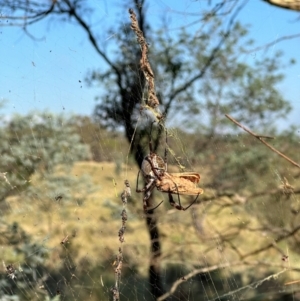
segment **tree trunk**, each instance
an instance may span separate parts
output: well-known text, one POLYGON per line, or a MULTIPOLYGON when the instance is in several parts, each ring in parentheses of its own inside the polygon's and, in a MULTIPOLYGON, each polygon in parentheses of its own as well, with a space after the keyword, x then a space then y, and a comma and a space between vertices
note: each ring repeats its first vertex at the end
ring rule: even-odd
MULTIPOLYGON (((146 222, 148 230, 150 237, 151 249, 149 269, 149 279, 150 289, 152 294, 155 299, 164 294, 164 291, 162 285, 162 280, 160 267, 161 247, 158 227, 157 224, 157 220, 155 215, 153 211, 149 211, 146 218, 146 222)), ((150 200, 149 204, 152 204, 152 201, 150 200)))

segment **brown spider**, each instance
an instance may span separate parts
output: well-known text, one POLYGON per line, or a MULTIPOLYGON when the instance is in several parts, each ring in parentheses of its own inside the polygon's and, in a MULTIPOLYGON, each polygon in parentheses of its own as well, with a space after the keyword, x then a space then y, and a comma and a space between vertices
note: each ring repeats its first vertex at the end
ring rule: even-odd
MULTIPOLYGON (((149 146, 150 152, 144 159, 141 166, 141 170, 140 169, 137 176, 136 191, 137 193, 144 192, 143 207, 146 212, 156 209, 162 202, 152 209, 148 209, 148 201, 155 186, 159 191, 168 193, 169 201, 170 205, 179 210, 185 211, 195 203, 199 195, 203 193, 203 189, 195 187, 195 183, 198 183, 200 179, 200 175, 197 173, 167 173, 167 148, 165 148, 164 160, 154 152, 152 148, 151 138, 150 136, 149 146), (192 195, 196 195, 196 197, 192 203, 186 207, 182 207, 179 195, 181 194, 192 195), (140 170, 142 173, 146 183, 143 189, 138 189, 138 185, 140 170), (172 194, 177 194, 178 198, 178 205, 174 200, 172 194)), ((166 134, 166 145, 167 143, 167 132, 166 134)))
POLYGON ((7 274, 10 279, 12 279, 12 280, 17 278, 15 274, 15 269, 13 265, 11 264, 10 264, 6 266, 5 265, 4 261, 3 263, 3 267, 4 265, 7 274))

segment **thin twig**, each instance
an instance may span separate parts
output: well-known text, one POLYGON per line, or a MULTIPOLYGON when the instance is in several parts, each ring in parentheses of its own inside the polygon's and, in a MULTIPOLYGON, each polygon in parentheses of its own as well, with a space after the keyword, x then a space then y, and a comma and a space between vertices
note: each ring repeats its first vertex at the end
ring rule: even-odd
POLYGON ((272 274, 268 276, 261 280, 253 282, 244 286, 242 286, 234 290, 217 297, 212 299, 209 299, 209 301, 222 300, 228 300, 230 296, 231 297, 235 296, 240 292, 248 289, 252 290, 257 288, 269 280, 278 279, 278 276, 288 271, 289 270, 285 268, 275 274, 272 274))
POLYGON ((300 280, 294 280, 296 281, 291 281, 283 284, 286 285, 284 286, 289 285, 296 284, 300 282, 300 280))
POLYGON ((244 254, 242 258, 244 259, 251 256, 256 255, 262 252, 266 251, 271 248, 276 248, 276 244, 280 243, 279 242, 297 234, 298 231, 300 231, 300 225, 299 225, 290 231, 290 232, 283 234, 276 238, 276 241, 271 241, 270 243, 263 247, 257 249, 246 254, 244 254))
POLYGON ((229 115, 225 114, 226 117, 234 123, 250 134, 256 138, 261 142, 264 144, 274 152, 285 159, 292 164, 297 167, 300 168, 300 165, 285 155, 279 151, 262 139, 263 138, 270 137, 266 136, 258 135, 254 133, 253 132, 242 125, 229 115))
MULTIPOLYGON (((234 262, 227 262, 223 264, 207 267, 196 269, 185 275, 179 279, 175 281, 169 291, 161 296, 156 300, 162 301, 173 295, 174 293, 180 285, 195 276, 204 273, 208 273, 216 270, 220 270, 224 269, 228 267, 248 265, 251 266, 259 266, 263 265, 271 267, 282 267, 282 265, 270 264, 265 262, 255 261, 238 261, 234 262)), ((281 274, 287 271, 289 271, 285 268, 275 274, 270 275, 258 281, 256 281, 241 287, 234 291, 221 296, 217 298, 210 299, 210 301, 215 300, 219 300, 223 297, 228 296, 246 289, 255 289, 261 285, 266 281, 277 278, 281 274)), ((296 268, 290 268, 289 270, 299 270, 296 268)), ((290 282, 284 285, 294 284, 290 282)))
POLYGON ((285 36, 278 38, 273 41, 266 44, 247 51, 244 51, 244 53, 248 53, 247 54, 259 51, 264 49, 265 50, 266 50, 271 47, 282 41, 291 39, 298 38, 300 37, 300 33, 296 34, 285 36))
POLYGON ((195 269, 189 273, 178 279, 172 284, 172 286, 169 291, 164 294, 157 299, 157 301, 161 301, 165 300, 172 295, 173 295, 177 288, 182 283, 199 274, 206 273, 221 269, 225 269, 226 267, 230 267, 242 265, 241 261, 236 261, 238 262, 227 262, 223 264, 215 265, 212 266, 195 269))
POLYGON ((242 2, 242 3, 236 10, 229 21, 226 32, 223 34, 220 40, 217 45, 213 48, 209 56, 204 65, 201 69, 200 72, 195 75, 191 78, 185 82, 186 83, 174 91, 169 95, 169 102, 165 105, 165 109, 164 114, 167 114, 168 111, 172 101, 175 97, 188 88, 197 80, 203 78, 209 68, 224 44, 228 37, 230 36, 232 28, 233 27, 235 18, 237 17, 239 13, 243 8, 247 4, 248 0, 246 0, 242 2))

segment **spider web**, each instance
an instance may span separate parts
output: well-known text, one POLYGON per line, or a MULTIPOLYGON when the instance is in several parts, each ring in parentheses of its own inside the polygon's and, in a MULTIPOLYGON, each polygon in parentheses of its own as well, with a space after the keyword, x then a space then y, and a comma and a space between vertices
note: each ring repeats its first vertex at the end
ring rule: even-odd
MULTIPOLYGON (((87 40, 74 24, 50 23, 44 22, 32 27, 30 33, 42 40, 35 41, 15 27, 1 27, 1 48, 0 52, 2 71, 0 84, 3 102, 1 136, 2 145, 1 186, 1 255, 2 266, 0 288, 1 300, 111 300, 115 299, 126 300, 153 300, 148 272, 150 259, 150 243, 142 203, 142 195, 134 192, 138 169, 129 151, 131 146, 125 139, 122 129, 107 130, 94 123, 91 117, 100 88, 91 87, 84 82, 88 71, 94 70, 99 58, 87 40), (123 183, 129 181, 130 189, 123 183)), ((270 158, 272 166, 265 170, 255 169, 261 162, 254 161, 243 170, 249 172, 249 185, 244 185, 245 180, 238 171, 252 154, 244 149, 263 148, 250 137, 239 133, 234 139, 229 133, 220 140, 214 140, 203 154, 199 151, 209 139, 188 124, 180 112, 166 119, 163 137, 156 153, 162 157, 168 147, 168 172, 193 171, 201 174, 199 186, 205 190, 197 202, 186 211, 179 211, 170 206, 167 194, 154 190, 155 203, 164 202, 155 210, 162 246, 159 266, 164 293, 158 300, 299 300, 298 231, 298 206, 297 171, 267 150, 259 158, 270 158), (228 169, 239 166, 230 173, 217 165, 227 159, 228 169), (225 186, 231 176, 234 186, 225 186), (164 141, 167 128, 168 144, 164 141)), ((191 13, 207 7, 207 2, 185 0, 180 7, 167 1, 154 1, 149 4, 148 15, 156 25, 165 13, 170 36, 178 34, 177 28, 195 23, 191 13)), ((261 3, 262 12, 252 33, 254 37, 266 24, 267 35, 257 35, 258 43, 264 44, 286 34, 291 27, 273 15, 276 10, 261 3), (263 23, 268 16, 269 24, 263 23)), ((90 1, 99 15, 93 14, 92 25, 100 32, 124 15, 122 5, 117 10, 112 4, 90 1)), ((295 65, 281 88, 294 87, 285 92, 296 108, 289 116, 290 125, 298 122, 295 81, 299 79, 299 65, 295 65)), ((155 119, 150 110, 138 116, 137 128, 155 119)), ((297 161, 295 137, 286 136, 285 143, 291 143, 291 153, 297 161)), ((294 52, 295 44, 284 46, 287 56, 300 56, 294 52)), ((193 201, 194 196, 179 196, 184 207, 193 201)), ((106 34, 106 41, 115 40, 118 32, 106 34)), ((261 53, 256 52, 245 56, 245 63, 261 53)), ((161 72, 159 86, 168 85, 161 72)), ((288 127, 282 121, 275 125, 282 130, 288 127)), ((291 18, 287 12, 279 11, 279 15, 287 19, 291 18)), ((118 47, 113 42, 107 49, 112 52, 118 47)), ((200 118, 205 121, 208 117, 198 114, 192 122, 200 118)), ((240 18, 251 12, 251 5, 240 18)), ((144 147, 148 152, 148 141, 144 147)))

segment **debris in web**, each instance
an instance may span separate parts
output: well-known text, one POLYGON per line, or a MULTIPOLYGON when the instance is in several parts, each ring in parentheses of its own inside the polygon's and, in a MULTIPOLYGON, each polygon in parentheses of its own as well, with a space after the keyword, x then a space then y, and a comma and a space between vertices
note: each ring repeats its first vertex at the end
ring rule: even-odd
POLYGON ((66 235, 61 241, 60 243, 63 245, 69 242, 69 235, 66 235))
POLYGON ((283 177, 283 180, 281 181, 282 185, 280 185, 280 189, 282 190, 283 194, 288 195, 290 195, 294 193, 294 188, 293 186, 289 184, 288 179, 287 181, 286 177, 283 177))
MULTIPOLYGON (((140 61, 140 67, 143 72, 144 75, 148 85, 148 92, 147 105, 151 108, 155 110, 159 104, 159 101, 156 95, 155 88, 155 77, 149 61, 148 58, 148 45, 143 33, 140 29, 138 23, 136 16, 136 15, 132 9, 129 9, 130 16, 131 22, 131 26, 132 30, 136 33, 138 43, 140 44, 141 50, 142 55, 140 61)), ((160 114, 157 118, 161 118, 160 114)))
POLYGON ((121 195, 121 200, 123 204, 123 209, 121 213, 122 226, 119 230, 118 235, 121 245, 119 248, 118 255, 117 255, 113 264, 114 268, 115 276, 115 285, 111 289, 113 300, 116 301, 120 300, 120 294, 119 290, 121 279, 121 275, 123 262, 123 258, 122 245, 125 240, 125 236, 124 238, 126 227, 127 217, 127 213, 125 208, 127 204, 128 200, 128 199, 131 195, 131 190, 130 185, 128 180, 125 180, 124 185, 125 183, 125 187, 121 195))
POLYGON ((13 265, 12 264, 8 264, 6 267, 4 260, 3 262, 3 265, 8 277, 13 280, 17 278, 15 274, 15 269, 13 265))

